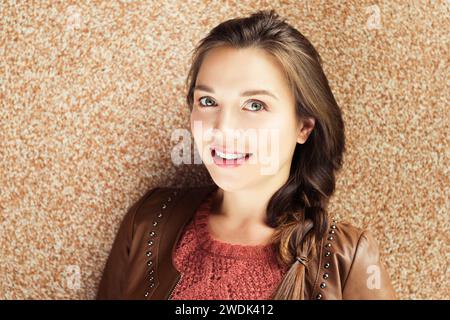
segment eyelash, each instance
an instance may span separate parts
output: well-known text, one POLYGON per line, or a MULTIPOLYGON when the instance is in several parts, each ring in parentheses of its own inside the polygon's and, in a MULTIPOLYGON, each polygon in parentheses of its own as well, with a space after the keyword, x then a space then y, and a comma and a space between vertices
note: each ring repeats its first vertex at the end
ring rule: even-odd
MULTIPOLYGON (((253 99, 249 101, 252 102, 256 102, 262 105, 262 109, 258 110, 248 110, 252 112, 266 111, 268 110, 267 105, 263 102, 259 100, 258 100, 253 99)), ((200 103, 201 99, 206 98, 211 98, 209 99, 214 100, 210 97, 206 96, 201 96, 197 101, 200 106, 200 107, 204 108, 205 107, 209 107, 211 106, 207 106, 203 105, 200 103)))

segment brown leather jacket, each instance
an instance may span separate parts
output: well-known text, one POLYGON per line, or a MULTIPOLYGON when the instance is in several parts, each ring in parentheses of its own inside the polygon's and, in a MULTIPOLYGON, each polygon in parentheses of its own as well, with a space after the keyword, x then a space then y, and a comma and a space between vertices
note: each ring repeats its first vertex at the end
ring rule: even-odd
MULTIPOLYGON (((114 241, 98 288, 97 299, 169 299, 180 278, 180 272, 174 267, 173 258, 174 250, 185 226, 193 216, 197 208, 208 194, 216 189, 216 185, 211 186, 188 188, 154 188, 150 190, 129 209, 122 222, 114 241)), ((348 223, 334 221, 330 223, 329 233, 314 251, 306 269, 305 292, 305 299, 396 299, 388 274, 382 263, 378 246, 376 241, 368 230, 355 227, 348 223)))

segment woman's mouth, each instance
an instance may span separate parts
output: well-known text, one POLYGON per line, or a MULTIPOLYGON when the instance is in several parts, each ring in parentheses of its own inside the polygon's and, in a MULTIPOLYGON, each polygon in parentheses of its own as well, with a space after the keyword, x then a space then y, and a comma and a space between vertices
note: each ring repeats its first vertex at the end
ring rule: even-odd
POLYGON ((215 164, 221 167, 228 167, 226 168, 236 167, 242 164, 248 160, 252 155, 252 153, 228 153, 222 152, 213 148, 211 150, 211 155, 213 159, 215 164))

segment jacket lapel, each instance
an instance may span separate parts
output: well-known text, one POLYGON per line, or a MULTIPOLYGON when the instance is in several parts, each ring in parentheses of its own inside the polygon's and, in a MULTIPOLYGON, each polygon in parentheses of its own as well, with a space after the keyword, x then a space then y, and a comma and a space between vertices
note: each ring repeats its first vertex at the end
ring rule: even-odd
POLYGON ((165 213, 164 223, 161 227, 161 232, 157 251, 155 255, 157 259, 155 269, 158 284, 149 298, 155 300, 164 300, 169 298, 174 288, 180 279, 181 273, 174 267, 173 257, 176 246, 185 227, 192 218, 198 208, 209 194, 218 188, 216 184, 202 187, 194 187, 178 189, 177 196, 175 197, 173 207, 165 213))

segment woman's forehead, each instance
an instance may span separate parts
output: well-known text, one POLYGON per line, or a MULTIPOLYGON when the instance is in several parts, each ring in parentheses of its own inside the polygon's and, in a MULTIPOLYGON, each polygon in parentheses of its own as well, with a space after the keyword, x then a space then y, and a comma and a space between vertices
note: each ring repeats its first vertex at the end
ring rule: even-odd
POLYGON ((270 91, 277 95, 281 95, 287 89, 287 83, 282 68, 276 60, 276 59, 262 49, 252 48, 239 49, 224 47, 211 49, 206 55, 203 61, 198 74, 196 84, 204 85, 213 88, 235 90, 239 91, 262 89, 270 91))

